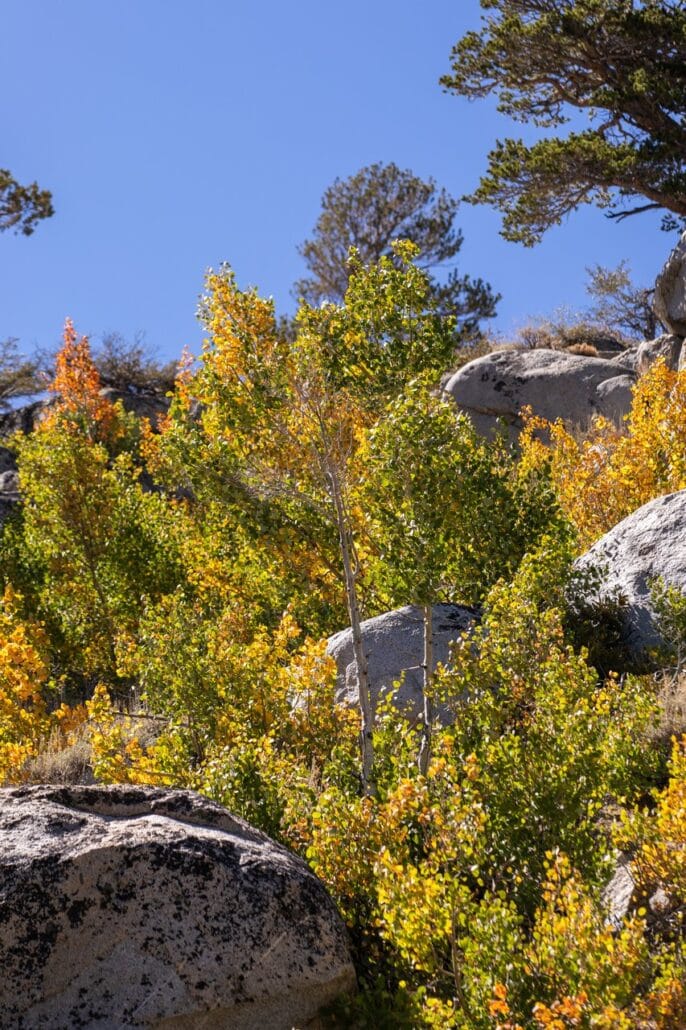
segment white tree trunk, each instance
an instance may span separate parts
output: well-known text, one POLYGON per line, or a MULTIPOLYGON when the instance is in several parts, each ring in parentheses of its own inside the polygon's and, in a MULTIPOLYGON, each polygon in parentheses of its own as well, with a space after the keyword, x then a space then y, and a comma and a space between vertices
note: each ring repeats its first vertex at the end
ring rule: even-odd
POLYGON ((358 696, 361 715, 360 745, 361 749, 361 782, 363 794, 367 796, 374 796, 373 769, 374 756, 373 745, 373 713, 369 688, 367 657, 364 650, 356 582, 357 578, 354 556, 354 547, 339 480, 336 470, 330 468, 328 476, 335 510, 344 572, 346 595, 356 666, 358 696))
POLYGON ((430 759, 433 712, 433 706, 431 698, 433 682, 433 627, 432 620, 433 612, 431 604, 423 607, 423 618, 424 644, 422 669, 423 667, 423 723, 418 763, 419 772, 423 775, 427 773, 430 759))

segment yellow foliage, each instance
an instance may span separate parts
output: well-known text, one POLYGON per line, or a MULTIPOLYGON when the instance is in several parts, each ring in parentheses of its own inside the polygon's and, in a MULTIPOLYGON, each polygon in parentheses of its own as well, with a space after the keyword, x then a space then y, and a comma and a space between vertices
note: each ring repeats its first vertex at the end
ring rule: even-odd
POLYGON ((94 776, 100 781, 106 783, 127 783, 195 787, 195 780, 191 770, 187 768, 187 755, 177 755, 178 747, 173 733, 165 732, 165 727, 159 725, 160 732, 152 744, 146 746, 140 741, 141 718, 122 714, 115 707, 105 686, 98 683, 91 698, 85 705, 87 712, 87 726, 94 776))
POLYGON ((649 895, 659 888, 663 890, 667 897, 665 908, 681 911, 686 904, 686 734, 678 741, 674 740, 671 763, 671 775, 668 785, 659 795, 655 814, 643 821, 643 842, 633 861, 634 875, 643 892, 649 895))
POLYGON ((50 721, 43 692, 47 679, 47 667, 42 653, 46 645, 45 637, 39 627, 24 623, 19 614, 19 599, 9 587, 5 592, 0 605, 0 783, 22 783, 22 770, 28 760, 36 755, 41 741, 49 732, 50 721))
POLYGON ((52 750, 61 750, 73 743, 86 717, 84 706, 69 707, 63 704, 51 711, 48 701, 49 684, 46 657, 47 639, 41 626, 23 620, 20 613, 21 598, 8 586, 0 602, 0 784, 21 783, 28 779, 28 765, 50 741, 52 750))
POLYGON ((591 1026, 609 1030, 629 1030, 634 1024, 625 1012, 650 966, 644 921, 639 918, 626 921, 620 931, 616 930, 564 855, 552 853, 531 940, 525 951, 525 962, 533 981, 545 985, 546 993, 555 999, 550 1005, 538 1001, 533 1010, 537 1025, 552 1030, 565 1030, 569 1027, 591 1026))
POLYGON ((581 440, 567 429, 561 421, 553 423, 529 415, 521 438, 523 469, 536 468, 549 462, 558 497, 564 511, 578 530, 580 546, 584 549, 633 511, 654 497, 686 488, 686 372, 670 371, 661 359, 639 381, 635 388, 631 412, 627 418, 625 431, 603 417, 597 417, 587 435, 581 440))

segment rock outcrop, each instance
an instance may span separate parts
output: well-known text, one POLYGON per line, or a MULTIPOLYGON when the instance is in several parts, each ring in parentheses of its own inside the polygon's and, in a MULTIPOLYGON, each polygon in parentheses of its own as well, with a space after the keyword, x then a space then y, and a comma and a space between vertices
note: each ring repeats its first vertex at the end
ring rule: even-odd
POLYGON ((477 430, 485 435, 491 435, 500 428, 507 427, 514 438, 522 425, 520 414, 522 408, 530 406, 534 413, 552 421, 560 417, 570 425, 586 428, 593 416, 600 414, 617 422, 630 410, 632 385, 636 381, 627 367, 605 359, 543 349, 524 351, 497 351, 476 359, 459 369, 447 382, 445 390, 471 418, 477 430))
POLYGON ((623 599, 617 610, 627 654, 627 667, 616 671, 643 671, 651 666, 651 651, 668 645, 661 635, 651 597, 651 586, 658 578, 686 593, 686 490, 653 499, 623 520, 592 546, 576 563, 577 572, 597 570, 600 586, 582 600, 587 604, 602 607, 608 600, 623 599))
POLYGON ((0 792, 0 960, 4 972, 0 989, 0 1026, 34 1029, 151 1027, 203 1030, 306 1027, 335 996, 355 986, 344 926, 324 888, 303 862, 221 807, 189 792, 137 787, 38 787, 6 788, 0 792))
POLYGON ((617 863, 614 873, 602 892, 602 899, 612 924, 616 930, 620 930, 624 919, 629 913, 635 892, 635 882, 631 869, 630 859, 628 855, 621 855, 617 863))
POLYGON ((642 897, 632 871, 631 857, 627 852, 618 857, 614 873, 602 893, 602 899, 611 922, 616 930, 621 930, 625 919, 639 908, 645 909, 648 926, 654 932, 656 928, 660 934, 664 937, 671 916, 681 910, 679 899, 673 899, 660 887, 648 897, 642 897))
MULTIPOLYGON (((418 718, 423 710, 423 616, 420 607, 406 606, 362 622, 363 645, 368 659, 370 693, 374 705, 391 691, 394 701, 411 718, 418 718), (400 687, 393 686, 401 680, 400 687)), ((434 665, 447 664, 450 654, 450 645, 471 628, 476 618, 475 609, 457 605, 439 604, 433 607, 433 649, 434 665)), ((327 651, 336 661, 338 672, 335 698, 337 703, 353 706, 358 704, 356 664, 353 651, 352 632, 349 628, 329 637, 327 651)))
POLYGON ((670 333, 680 337, 686 337, 686 232, 683 232, 679 242, 670 255, 656 280, 653 302, 653 311, 670 333))
POLYGON ((32 432, 37 422, 43 417, 45 412, 53 402, 49 399, 39 399, 7 411, 0 412, 0 437, 8 437, 17 432, 28 433, 32 432))
POLYGON ((683 341, 681 337, 670 334, 664 334, 653 340, 645 341, 639 345, 637 356, 637 370, 640 375, 644 375, 655 362, 660 358, 664 359, 666 366, 671 370, 676 371, 680 366, 681 354, 683 341))

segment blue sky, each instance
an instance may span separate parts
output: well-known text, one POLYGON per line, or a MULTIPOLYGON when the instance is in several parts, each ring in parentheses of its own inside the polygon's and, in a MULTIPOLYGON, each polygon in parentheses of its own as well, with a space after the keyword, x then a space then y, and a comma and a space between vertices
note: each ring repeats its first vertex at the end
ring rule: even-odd
MULTIPOLYGON (((0 235, 0 336, 18 337, 24 350, 57 343, 65 315, 94 337, 113 329, 127 336, 144 331, 148 346, 162 358, 177 357, 185 343, 197 350, 203 335, 194 316, 206 269, 228 260, 242 285, 255 284, 285 312, 292 310, 291 285, 305 271, 296 249, 314 225, 325 187, 375 161, 393 161, 462 195, 474 187, 496 137, 519 133, 486 102, 472 104, 442 92, 437 79, 449 69, 450 47, 466 29, 478 26, 479 0, 349 0, 344 6, 303 0, 284 2, 229 0, 3 0, 1 51, 4 87, 0 93, 1 167, 53 191, 56 215, 28 238, 0 235)), ((490 281, 503 296, 495 328, 506 334, 529 317, 584 305, 585 267, 595 263, 612 265, 627 257, 637 282, 651 282, 673 242, 652 214, 614 224, 592 209, 574 215, 531 251, 500 239, 498 214, 487 208, 461 205, 457 221, 466 236, 458 267, 490 281)))

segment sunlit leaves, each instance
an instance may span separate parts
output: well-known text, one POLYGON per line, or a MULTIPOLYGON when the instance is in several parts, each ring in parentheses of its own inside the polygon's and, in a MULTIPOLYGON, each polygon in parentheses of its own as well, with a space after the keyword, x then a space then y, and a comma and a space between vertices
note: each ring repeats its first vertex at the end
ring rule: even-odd
POLYGON ((686 372, 670 371, 660 358, 635 386, 631 411, 623 428, 601 417, 595 419, 588 434, 580 439, 560 422, 550 424, 538 418, 530 418, 522 435, 523 468, 549 468, 561 506, 578 531, 581 549, 588 546, 637 508, 654 498, 686 487, 686 372), (541 435, 549 434, 549 444, 542 442, 541 435))

